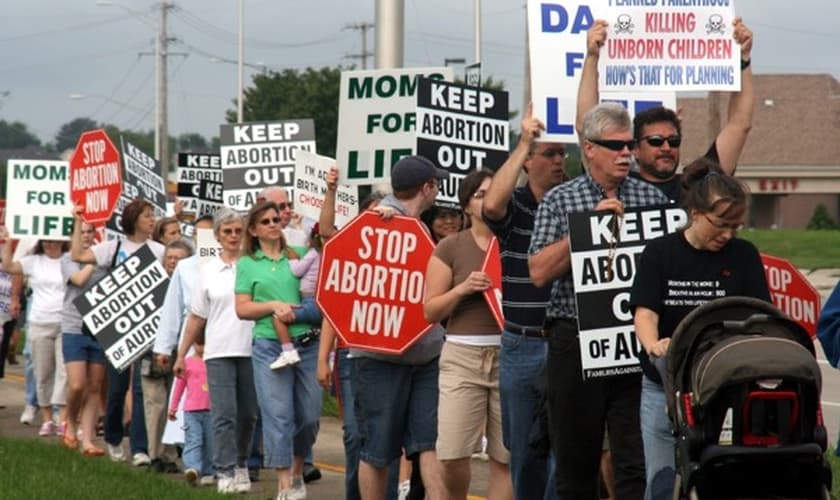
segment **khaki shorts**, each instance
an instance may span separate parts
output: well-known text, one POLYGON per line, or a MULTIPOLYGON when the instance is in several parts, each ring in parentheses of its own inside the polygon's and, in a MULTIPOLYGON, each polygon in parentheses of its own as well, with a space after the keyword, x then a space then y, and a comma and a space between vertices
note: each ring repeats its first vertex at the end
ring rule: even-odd
POLYGON ((470 457, 474 453, 481 450, 481 439, 484 434, 488 439, 487 452, 490 458, 501 463, 509 463, 509 452, 503 445, 499 388, 499 346, 481 347, 445 342, 439 361, 439 386, 437 456, 438 460, 451 460, 470 457))

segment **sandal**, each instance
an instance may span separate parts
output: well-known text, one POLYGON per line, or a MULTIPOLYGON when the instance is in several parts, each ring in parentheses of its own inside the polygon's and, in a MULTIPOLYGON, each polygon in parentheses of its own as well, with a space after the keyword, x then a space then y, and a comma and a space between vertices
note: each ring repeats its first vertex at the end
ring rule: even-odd
POLYGON ((79 444, 78 440, 74 434, 69 432, 69 426, 65 426, 64 432, 62 436, 61 442, 62 446, 66 447, 66 448, 74 450, 78 448, 79 444))
POLYGON ((86 457, 97 457, 105 455, 106 451, 93 445, 87 447, 82 451, 82 455, 86 457))

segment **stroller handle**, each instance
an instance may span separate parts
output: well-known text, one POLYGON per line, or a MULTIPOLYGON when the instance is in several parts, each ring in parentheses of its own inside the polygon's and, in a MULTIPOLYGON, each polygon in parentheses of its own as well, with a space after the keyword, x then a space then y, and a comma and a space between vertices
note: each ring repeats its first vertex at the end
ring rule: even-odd
POLYGON ((769 321, 770 316, 766 314, 754 314, 744 320, 725 320, 721 322, 723 328, 734 333, 744 333, 755 324, 769 321))

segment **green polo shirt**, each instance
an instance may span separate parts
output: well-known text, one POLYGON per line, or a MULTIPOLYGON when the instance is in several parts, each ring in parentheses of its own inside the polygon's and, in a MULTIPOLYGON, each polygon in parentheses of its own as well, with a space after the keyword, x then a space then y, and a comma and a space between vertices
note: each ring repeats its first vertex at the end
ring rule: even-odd
MULTIPOLYGON (((300 304, 299 279, 292 274, 285 253, 278 260, 274 260, 265 255, 261 250, 257 250, 253 256, 242 256, 237 263, 236 270, 235 294, 249 294, 254 302, 263 302, 275 300, 291 304, 300 304)), ((256 320, 253 332, 253 338, 273 339, 277 338, 273 327, 271 314, 256 320)), ((307 332, 312 326, 305 324, 293 324, 289 326, 290 336, 296 337, 307 332)))

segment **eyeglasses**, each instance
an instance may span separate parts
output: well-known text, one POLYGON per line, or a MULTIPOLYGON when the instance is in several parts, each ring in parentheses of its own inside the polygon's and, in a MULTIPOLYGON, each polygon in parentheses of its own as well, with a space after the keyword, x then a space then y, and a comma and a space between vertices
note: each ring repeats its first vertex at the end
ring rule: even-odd
MULTIPOLYGON (((235 235, 240 235, 242 232, 242 228, 225 228, 220 230, 221 234, 226 236, 235 235)), ((261 223, 265 223, 266 226, 269 221, 265 220, 266 221, 261 221, 261 223)))
POLYGON ((666 141, 670 148, 679 148, 681 144, 681 136, 677 135, 673 135, 666 137, 659 135, 644 136, 640 139, 646 141, 650 145, 654 147, 661 147, 666 141))
POLYGON ((727 223, 720 221, 715 221, 711 219, 708 215, 704 213, 703 215, 710 224, 716 228, 720 230, 730 230, 736 232, 743 228, 743 223, 727 223))
POLYGON ((588 141, 599 146, 601 146, 612 151, 618 152, 622 151, 625 147, 630 150, 635 149, 638 143, 635 139, 625 140, 618 140, 596 139, 588 139, 588 141))
POLYGON ((281 203, 276 203, 276 208, 277 206, 278 211, 282 211, 286 209, 286 208, 291 209, 293 209, 293 203, 291 202, 279 202, 281 203))
POLYGON ((563 149, 559 149, 549 148, 537 154, 544 157, 551 159, 558 155, 564 158, 568 158, 568 153, 563 149))
POLYGON ((273 224, 279 224, 281 221, 280 217, 271 217, 273 218, 268 218, 259 220, 259 224, 266 226, 273 224))

